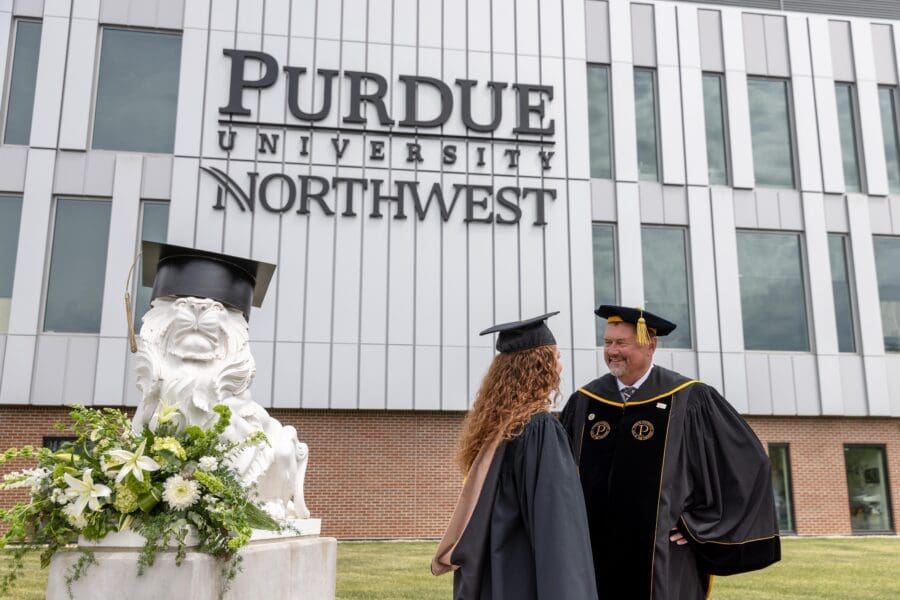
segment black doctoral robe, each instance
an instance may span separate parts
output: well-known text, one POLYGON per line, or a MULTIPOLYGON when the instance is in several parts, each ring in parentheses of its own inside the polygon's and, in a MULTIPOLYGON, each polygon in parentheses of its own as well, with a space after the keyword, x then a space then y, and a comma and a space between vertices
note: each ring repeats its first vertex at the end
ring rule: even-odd
POLYGON ((593 600, 597 598, 584 504, 572 451, 565 431, 550 413, 539 413, 530 419, 521 435, 498 446, 471 516, 451 556, 451 563, 459 568, 454 573, 454 600, 593 600))
POLYGON ((698 600, 706 597, 714 575, 728 575, 762 568, 780 560, 780 548, 768 457, 754 432, 733 408, 711 387, 655 365, 650 375, 626 405, 622 403, 615 378, 608 373, 572 394, 560 418, 571 438, 580 473, 587 510, 599 598, 603 600, 698 600), (669 541, 670 530, 677 527, 690 542, 681 546, 669 541))

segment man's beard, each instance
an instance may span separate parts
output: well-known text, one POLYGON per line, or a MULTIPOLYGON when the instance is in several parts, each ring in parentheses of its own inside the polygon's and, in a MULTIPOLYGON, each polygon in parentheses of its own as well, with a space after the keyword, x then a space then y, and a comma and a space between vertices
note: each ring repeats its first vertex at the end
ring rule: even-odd
POLYGON ((613 363, 607 359, 607 364, 609 371, 613 375, 618 378, 625 374, 627 370, 628 366, 626 361, 621 361, 613 363))

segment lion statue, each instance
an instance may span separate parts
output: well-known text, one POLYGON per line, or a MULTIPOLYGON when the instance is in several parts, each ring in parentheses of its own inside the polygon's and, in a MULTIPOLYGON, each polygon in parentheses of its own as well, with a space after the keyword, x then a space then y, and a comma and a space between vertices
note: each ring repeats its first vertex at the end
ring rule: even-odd
POLYGON ((284 426, 251 398, 249 387, 255 375, 255 362, 250 352, 248 323, 241 312, 212 299, 191 297, 161 297, 153 300, 152 307, 143 317, 140 335, 141 345, 136 357, 136 383, 143 396, 133 419, 133 428, 139 432, 146 426, 154 430, 163 414, 174 420, 179 429, 194 425, 207 429, 214 424, 218 416, 212 409, 219 404, 225 404, 232 412, 231 422, 221 437, 228 442, 241 442, 254 432, 262 431, 269 442, 246 448, 230 459, 246 486, 254 486, 260 502, 273 517, 284 519, 304 519, 309 517, 303 490, 308 454, 307 444, 298 441, 296 430, 290 426, 284 426))

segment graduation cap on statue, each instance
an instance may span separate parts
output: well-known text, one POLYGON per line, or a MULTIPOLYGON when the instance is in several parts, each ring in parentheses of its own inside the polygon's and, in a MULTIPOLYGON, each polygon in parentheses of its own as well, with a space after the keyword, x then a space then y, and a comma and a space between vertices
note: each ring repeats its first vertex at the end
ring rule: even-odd
MULTIPOLYGON (((242 312, 248 322, 251 306, 260 307, 269 286, 276 266, 269 263, 186 247, 143 240, 142 245, 142 286, 152 287, 151 301, 159 297, 172 296, 210 298, 242 312)), ((130 305, 130 296, 126 291, 126 307, 128 315, 130 332, 133 332, 132 311, 130 305)), ((132 352, 136 351, 136 345, 132 339, 132 352)))
POLYGON ((495 325, 482 331, 479 335, 485 335, 493 333, 498 333, 496 348, 498 352, 515 352, 548 345, 553 345, 557 343, 552 333, 545 322, 549 317, 557 315, 559 311, 549 313, 524 320, 495 325))
POLYGON ((596 315, 602 318, 606 318, 608 323, 624 322, 634 324, 637 329, 637 340, 640 345, 648 345, 650 333, 655 336, 666 336, 676 328, 676 324, 654 314, 639 307, 634 308, 610 305, 602 305, 594 311, 596 315))

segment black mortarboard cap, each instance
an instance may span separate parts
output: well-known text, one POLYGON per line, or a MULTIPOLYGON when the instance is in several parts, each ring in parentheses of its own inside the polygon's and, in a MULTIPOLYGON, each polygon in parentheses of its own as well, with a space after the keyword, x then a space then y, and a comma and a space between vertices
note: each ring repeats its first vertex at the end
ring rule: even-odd
POLYGON ((485 335, 493 333, 499 333, 496 345, 497 352, 514 352, 547 345, 556 345, 556 340, 545 322, 548 318, 560 313, 556 311, 525 320, 495 325, 484 330, 478 335, 485 335))
POLYGON ((662 318, 639 307, 634 308, 610 305, 602 305, 594 311, 598 317, 606 318, 608 322, 625 322, 633 324, 638 327, 638 336, 640 341, 640 330, 642 321, 647 330, 658 336, 666 336, 676 328, 676 324, 662 318))
POLYGON ((241 311, 248 320, 251 306, 260 307, 275 269, 275 265, 244 258, 163 243, 146 241, 142 242, 142 284, 153 288, 151 299, 167 296, 189 296, 213 299, 241 311))

